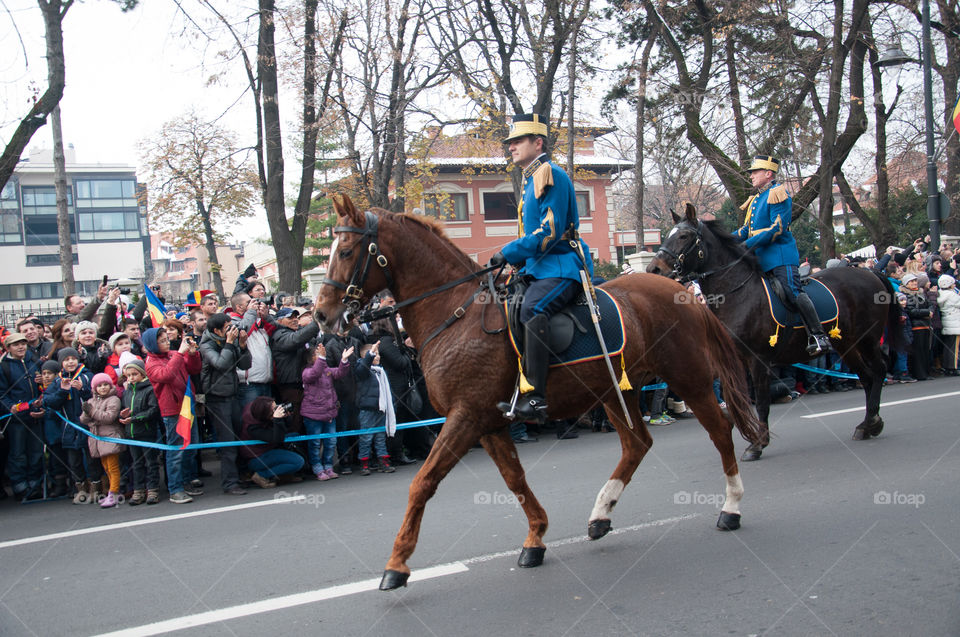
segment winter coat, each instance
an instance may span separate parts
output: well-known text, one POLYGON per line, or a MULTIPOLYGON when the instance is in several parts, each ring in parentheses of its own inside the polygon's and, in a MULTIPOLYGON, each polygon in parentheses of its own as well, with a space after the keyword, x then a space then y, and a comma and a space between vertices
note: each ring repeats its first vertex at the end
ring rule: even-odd
POLYGON ((104 372, 109 357, 112 353, 107 342, 98 338, 92 347, 88 348, 82 346, 76 338, 71 345, 80 353, 80 362, 93 374, 104 372))
POLYGON ((351 366, 349 360, 343 361, 336 367, 330 367, 324 359, 317 357, 316 361, 302 372, 304 395, 300 410, 300 414, 304 417, 316 420, 329 421, 334 419, 338 413, 338 400, 333 380, 341 378, 348 374, 351 366))
POLYGON ((939 291, 938 302, 941 314, 942 326, 942 333, 945 335, 960 335, 960 294, 955 287, 948 289, 939 291))
POLYGON ((12 407, 18 403, 31 401, 40 397, 41 393, 35 379, 41 364, 38 358, 28 349, 23 359, 17 360, 5 355, 0 361, 0 402, 3 408, 3 413, 10 413, 12 407))
POLYGON ((178 416, 185 393, 188 375, 200 373, 202 365, 199 353, 183 355, 176 351, 169 351, 164 354, 148 353, 146 364, 146 374, 152 385, 157 398, 162 417, 178 416))
POLYGON ((354 367, 354 375, 356 379, 356 392, 355 403, 358 409, 373 411, 380 411, 379 404, 379 398, 380 392, 379 383, 375 374, 371 371, 371 367, 374 356, 368 352, 354 367))
MULTIPOLYGON (((43 400, 44 408, 48 410, 62 411, 65 417, 74 424, 81 425, 82 403, 92 397, 91 383, 93 375, 85 369, 77 377, 82 383, 82 387, 78 389, 63 390, 60 386, 60 380, 65 377, 62 372, 45 390, 43 400)), ((80 449, 86 444, 87 436, 66 423, 61 421, 61 444, 66 449, 80 449)))
MULTIPOLYGON (((337 367, 344 351, 350 347, 354 347, 354 352, 349 359, 352 368, 358 361, 358 354, 363 344, 363 333, 355 327, 346 335, 325 335, 323 341, 327 354, 327 363, 329 367, 337 367)), ((356 378, 352 373, 335 380, 334 385, 339 399, 342 404, 355 402, 356 393, 356 378)))
POLYGON ((411 401, 410 393, 418 391, 415 387, 411 388, 410 384, 414 377, 412 360, 404 348, 398 346, 393 335, 384 335, 379 340, 380 345, 379 350, 381 358, 381 365, 386 374, 394 400, 395 408, 404 405, 413 413, 409 406, 411 401))
POLYGON ((915 293, 905 292, 906 298, 906 306, 905 311, 911 320, 914 331, 922 329, 930 329, 932 316, 932 307, 925 293, 922 290, 915 293))
POLYGON ((149 380, 145 379, 139 383, 128 385, 122 396, 122 408, 130 410, 131 422, 124 426, 124 437, 144 441, 156 441, 162 424, 159 405, 152 385, 149 380))
POLYGON ((303 326, 296 330, 280 325, 273 332, 270 337, 270 345, 275 367, 275 383, 280 384, 299 384, 301 380, 301 375, 306 363, 308 352, 308 344, 319 335, 319 324, 313 320, 309 325, 303 326))
MULTIPOLYGON (((110 392, 107 396, 94 395, 87 403, 91 408, 89 414, 85 411, 81 416, 81 423, 87 425, 93 434, 102 437, 123 438, 123 428, 118 419, 122 403, 116 393, 116 389, 111 383, 110 392)), ((125 446, 117 443, 102 441, 91 437, 87 439, 91 457, 100 458, 120 453, 125 446)))
POLYGON ((228 345, 225 338, 219 336, 210 330, 205 330, 199 344, 199 350, 202 360, 201 382, 205 395, 226 398, 234 398, 238 392, 239 380, 236 370, 247 370, 251 367, 252 359, 250 352, 247 348, 241 348, 237 341, 228 345))
POLYGON ((258 319, 256 310, 251 306, 242 317, 236 314, 231 314, 231 323, 247 333, 246 347, 251 357, 251 364, 249 368, 236 370, 241 383, 271 383, 273 379, 273 363, 270 345, 270 336, 277 326, 272 318, 258 319))
POLYGON ((287 433, 286 420, 273 418, 272 399, 264 396, 258 396, 243 409, 241 436, 241 440, 261 440, 266 444, 248 445, 240 446, 239 455, 248 459, 258 457, 270 450, 281 446, 287 433))

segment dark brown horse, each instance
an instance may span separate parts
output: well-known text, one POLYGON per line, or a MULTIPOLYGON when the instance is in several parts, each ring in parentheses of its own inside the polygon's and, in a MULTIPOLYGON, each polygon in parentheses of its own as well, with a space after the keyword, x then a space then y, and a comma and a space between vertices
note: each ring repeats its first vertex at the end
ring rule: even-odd
MULTIPOLYGON (((383 591, 405 585, 410 572, 407 562, 415 548, 425 506, 443 478, 479 440, 526 512, 529 528, 518 562, 521 567, 539 566, 543 559, 548 518, 527 483, 505 420, 494 405, 512 394, 517 377, 518 363, 505 334, 491 335, 483 330, 501 320, 495 308, 479 303, 471 305, 449 328, 428 339, 476 291, 479 266, 447 239, 440 225, 426 218, 375 210, 361 213, 345 195, 333 197, 338 223, 326 280, 317 297, 315 317, 328 330, 340 326, 349 305, 356 309, 378 291, 390 287, 399 305, 466 276, 464 282, 409 304, 400 311, 406 330, 418 346, 430 400, 446 420, 431 452, 410 486, 408 505, 380 586, 383 591)), ((745 374, 733 343, 718 320, 703 305, 675 302, 681 286, 662 277, 637 273, 603 285, 622 309, 625 329, 625 364, 630 382, 637 388, 658 374, 685 398, 719 451, 726 480, 726 498, 717 527, 732 530, 739 526, 739 502, 743 493, 731 435, 733 423, 751 443, 760 433, 745 392, 745 374), (711 389, 715 377, 721 378, 727 391, 728 413, 721 411, 711 389)), ((620 435, 622 459, 599 494, 587 525, 590 537, 597 540, 610 530, 610 513, 653 441, 639 413, 637 396, 632 390, 626 396, 635 429, 628 428, 603 360, 555 369, 550 373, 547 394, 550 418, 576 417, 601 402, 620 435)))
MULTIPOLYGON (((772 367, 809 361, 806 332, 803 328, 782 330, 772 346, 770 336, 778 333, 769 311, 757 259, 715 221, 700 222, 692 204, 687 204, 684 218, 673 213, 675 225, 667 235, 647 272, 683 279, 697 279, 704 295, 714 301, 708 305, 733 335, 751 370, 756 398, 756 407, 763 431, 763 439, 746 450, 741 460, 757 460, 769 442, 770 377, 772 367)), ((832 346, 860 380, 866 395, 866 416, 854 431, 853 440, 862 440, 880 434, 884 424, 879 415, 880 398, 887 366, 880 345, 886 326, 892 325, 887 336, 892 347, 902 347, 902 340, 896 296, 888 281, 864 269, 845 267, 822 270, 813 276, 831 289, 838 303, 838 333, 829 325, 832 346)))

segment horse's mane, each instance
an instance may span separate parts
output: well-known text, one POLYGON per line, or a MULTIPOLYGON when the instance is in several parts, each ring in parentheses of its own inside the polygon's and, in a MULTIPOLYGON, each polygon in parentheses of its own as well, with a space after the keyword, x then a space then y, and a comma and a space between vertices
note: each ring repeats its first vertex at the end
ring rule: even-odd
POLYGON ((412 222, 428 230, 433 234, 444 242, 452 254, 463 256, 462 261, 469 264, 475 272, 480 267, 476 262, 464 253, 462 249, 452 242, 446 233, 444 223, 438 219, 422 215, 411 213, 392 213, 384 210, 386 214, 390 215, 399 220, 401 224, 407 221, 412 222))
POLYGON ((760 269, 759 262, 755 254, 746 250, 743 243, 736 237, 726 230, 720 220, 710 220, 701 222, 707 227, 711 233, 718 241, 723 249, 734 255, 734 258, 739 258, 744 263, 756 270, 760 269))

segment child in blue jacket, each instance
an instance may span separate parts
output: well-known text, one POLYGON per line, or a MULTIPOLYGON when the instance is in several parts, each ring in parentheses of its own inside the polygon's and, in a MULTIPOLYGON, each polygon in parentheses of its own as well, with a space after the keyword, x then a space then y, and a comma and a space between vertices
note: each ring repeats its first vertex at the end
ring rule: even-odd
MULTIPOLYGON (((62 370, 45 390, 43 401, 45 409, 61 412, 68 421, 85 430, 80 423, 83 402, 92 397, 91 384, 93 374, 80 364, 78 351, 71 347, 60 348, 57 355, 62 370)), ((99 461, 90 457, 86 435, 66 422, 61 422, 62 435, 61 442, 66 459, 68 470, 76 488, 73 504, 82 504, 95 502, 100 492, 100 481, 102 477, 102 466, 99 461), (89 489, 84 483, 86 477, 90 482, 89 489)))

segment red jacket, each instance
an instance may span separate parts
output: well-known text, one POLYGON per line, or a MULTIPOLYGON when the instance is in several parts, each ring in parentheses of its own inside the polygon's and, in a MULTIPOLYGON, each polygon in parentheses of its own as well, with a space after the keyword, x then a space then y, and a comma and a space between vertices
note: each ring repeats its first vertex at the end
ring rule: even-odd
POLYGON ((201 371, 202 361, 199 353, 183 355, 176 351, 170 351, 165 354, 148 354, 145 365, 147 376, 153 386, 160 407, 161 417, 178 416, 185 393, 188 377, 192 374, 197 374, 201 371))

